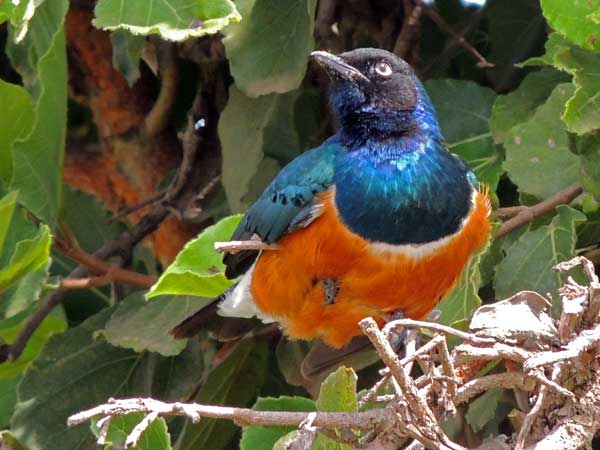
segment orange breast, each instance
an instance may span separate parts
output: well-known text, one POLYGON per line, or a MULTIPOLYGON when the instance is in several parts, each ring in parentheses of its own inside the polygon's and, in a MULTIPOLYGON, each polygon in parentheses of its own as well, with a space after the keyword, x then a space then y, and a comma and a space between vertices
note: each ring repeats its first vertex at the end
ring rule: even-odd
POLYGON ((293 338, 310 340, 318 337, 334 347, 340 347, 361 332, 357 322, 370 315, 381 323, 386 314, 401 310, 405 316, 417 319, 423 319, 441 298, 453 287, 472 253, 485 243, 490 233, 489 212, 489 200, 485 193, 478 192, 476 203, 464 227, 445 244, 429 255, 418 258, 396 253, 374 251, 369 242, 350 232, 340 221, 334 206, 332 193, 322 194, 324 213, 309 226, 285 236, 278 243, 281 249, 263 252, 257 261, 252 280, 251 290, 258 308, 278 320, 286 333, 293 338), (339 289, 333 303, 328 304, 322 281, 328 278, 335 279, 339 289))

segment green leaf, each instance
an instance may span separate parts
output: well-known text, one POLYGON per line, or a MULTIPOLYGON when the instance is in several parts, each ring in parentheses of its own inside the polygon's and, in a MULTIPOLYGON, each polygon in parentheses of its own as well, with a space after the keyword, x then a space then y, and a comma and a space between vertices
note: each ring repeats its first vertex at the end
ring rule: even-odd
POLYGON ((18 243, 7 267, 0 269, 0 294, 4 291, 27 273, 35 271, 43 267, 47 264, 50 255, 51 237, 49 228, 43 224, 34 238, 25 240, 18 243))
MULTIPOLYGON (((111 420, 106 437, 106 443, 105 450, 118 450, 123 448, 127 437, 138 423, 139 424, 144 418, 146 414, 140 413, 134 413, 124 416, 116 417, 111 420)), ((171 450, 170 437, 165 420, 161 416, 147 427, 141 436, 139 442, 136 446, 129 448, 132 450, 171 450)), ((91 429, 98 438, 99 432, 95 422, 91 429)))
POLYGON ((93 447, 93 438, 86 423, 68 430, 66 423, 68 416, 80 411, 105 402, 111 397, 149 396, 167 401, 181 401, 188 397, 201 376, 202 361, 199 347, 191 348, 175 358, 164 358, 154 354, 137 354, 129 350, 119 348, 94 338, 95 333, 104 327, 115 308, 107 308, 78 326, 50 339, 34 362, 30 365, 18 388, 18 401, 12 421, 12 429, 18 439, 30 450, 55 450, 58 441, 62 450, 81 450, 93 447), (173 380, 173 372, 178 374, 177 381, 173 380))
POLYGON ((0 24, 8 20, 13 16, 14 12, 15 6, 12 2, 8 1, 4 2, 0 2, 0 24))
POLYGON ((171 356, 179 354, 186 346, 186 340, 175 340, 168 333, 171 329, 212 300, 197 297, 187 296, 182 298, 170 297, 160 297, 150 302, 145 301, 142 294, 134 294, 120 303, 103 330, 98 333, 113 345, 132 349, 137 352, 147 351, 156 352, 164 356, 171 356))
POLYGON ((234 215, 221 220, 216 224, 206 228, 198 237, 188 242, 172 264, 167 268, 158 281, 151 289, 147 296, 151 298, 161 295, 171 294, 180 295, 190 295, 202 297, 215 297, 223 292, 234 283, 224 276, 224 266, 222 262, 222 256, 214 250, 214 243, 218 241, 228 241, 241 219, 241 215, 234 215))
POLYGON ((139 65, 143 48, 146 42, 145 36, 134 35, 124 30, 115 30, 110 35, 112 46, 112 61, 113 67, 121 73, 127 81, 130 88, 139 79, 140 75, 139 65))
MULTIPOLYGON (((64 19, 68 6, 68 0, 47 1, 37 8, 31 23, 31 28, 19 49, 14 51, 20 54, 20 63, 15 66, 22 74, 35 101, 35 116, 31 132, 22 140, 17 141, 13 148, 13 174, 10 188, 19 191, 19 201, 38 217, 51 226, 55 224, 61 207, 63 162, 67 115, 67 75, 65 33, 63 27, 64 19), (36 75, 35 79, 31 78, 32 69, 36 75)), ((13 52, 13 63, 17 56, 13 52)))
POLYGON ((503 143, 509 137, 509 131, 515 126, 530 119, 538 107, 546 101, 558 83, 566 81, 565 76, 562 72, 553 69, 545 68, 540 71, 528 74, 524 79, 516 90, 506 95, 501 95, 497 97, 494 103, 490 120, 490 125, 495 142, 503 143))
POLYGON ((540 198, 545 199, 579 180, 580 164, 580 159, 569 150, 569 141, 568 136, 560 117, 562 107, 573 91, 571 84, 559 84, 554 90, 544 105, 540 106, 529 120, 518 125, 510 130, 509 137, 505 142, 506 156, 504 167, 512 181, 518 185, 520 192, 540 198))
MULTIPOLYGON (((232 353, 218 366, 211 372, 195 400, 196 402, 204 404, 218 404, 230 406, 245 406, 251 403, 264 383, 268 364, 268 349, 264 343, 257 343, 253 340, 248 339, 240 342, 232 353)), ((199 424, 192 424, 188 420, 177 443, 177 450, 192 450, 208 448, 212 450, 221 450, 228 444, 237 431, 236 425, 229 421, 210 419, 203 419, 199 424)))
POLYGON ((568 2, 561 0, 541 0, 541 4, 544 15, 552 28, 576 44, 584 48, 592 50, 600 51, 600 29, 597 21, 593 20, 600 12, 600 1, 596 0, 573 0, 568 2))
POLYGON ((496 417, 499 402, 503 394, 502 389, 496 388, 489 390, 470 403, 468 410, 465 416, 466 420, 475 432, 479 432, 492 420, 496 417))
POLYGON ((491 192, 495 192, 502 170, 501 164, 503 156, 500 148, 494 145, 490 132, 489 121, 491 111, 496 95, 492 90, 469 81, 445 79, 427 81, 425 86, 435 106, 448 149, 462 157, 475 173, 479 181, 490 186, 491 192))
POLYGON ((596 130, 600 128, 600 75, 600 54, 582 50, 573 47, 570 51, 558 54, 556 58, 557 67, 564 70, 573 75, 573 83, 576 88, 575 93, 568 101, 562 118, 570 131, 580 135, 596 130))
POLYGON ((79 245, 88 252, 92 253, 99 249, 103 244, 118 237, 125 229, 124 225, 119 222, 107 223, 110 215, 98 198, 90 194, 68 187, 64 189, 64 197, 63 202, 64 206, 61 221, 61 226, 66 226, 76 239, 79 245))
POLYGON ((0 199, 0 255, 3 251, 5 241, 7 236, 14 212, 16 204, 18 192, 12 192, 0 199))
POLYGON ((316 404, 318 410, 329 412, 339 411, 346 412, 357 412, 357 402, 356 389, 357 377, 353 369, 341 367, 328 376, 322 384, 316 404))
MULTIPOLYGON (((23 87, 0 80, 0 104, 3 105, 3 112, 0 116, 0 185, 8 186, 12 177, 13 156, 12 151, 13 146, 16 140, 26 135, 32 127, 34 114, 31 96, 27 92, 23 87)), ((5 1, 4 4, 10 4, 10 1, 5 1)))
POLYGON ((244 2, 242 12, 245 18, 240 24, 228 27, 225 31, 226 37, 224 43, 236 86, 248 96, 253 97, 275 93, 284 93, 298 88, 305 74, 309 54, 314 48, 313 30, 316 0, 255 0, 244 2))
POLYGON ((294 104, 298 95, 297 91, 281 95, 273 94, 253 99, 245 96, 236 87, 230 89, 228 103, 220 118, 218 127, 221 143, 223 163, 223 184, 230 207, 235 212, 244 211, 262 192, 265 187, 278 172, 285 163, 299 154, 299 140, 294 124, 294 104))
POLYGON ((34 15, 36 8, 40 6, 45 0, 24 0, 16 1, 13 0, 0 2, 0 23, 10 18, 11 25, 15 28, 16 32, 15 41, 19 42, 24 38, 29 28, 29 23, 34 15))
MULTIPOLYGON (((0 383, 0 428, 4 429, 9 427, 11 418, 14 412, 14 408, 16 403, 16 392, 18 384, 20 381, 20 376, 7 379, 2 379, 0 383)), ((0 442, 2 442, 1 438, 0 442)))
POLYGON ((600 128, 600 104, 598 100, 600 95, 600 78, 597 74, 600 69, 600 53, 584 50, 570 43, 557 33, 553 33, 549 36, 546 46, 546 52, 543 56, 531 58, 524 62, 523 65, 551 65, 573 76, 573 83, 576 89, 573 95, 567 102, 562 118, 567 125, 569 131, 581 135, 600 128))
POLYGON ((575 231, 576 225, 586 219, 585 215, 574 209, 564 205, 556 208, 558 214, 553 218, 552 222, 533 231, 527 231, 509 248, 506 256, 496 268, 495 290, 498 298, 507 298, 520 290, 531 290, 543 294, 550 293, 554 295, 562 284, 566 276, 552 271, 552 267, 562 261, 569 259, 574 256, 575 245, 577 237, 575 231))
POLYGON ((4 310, 5 317, 11 317, 29 308, 29 306, 39 300, 44 289, 49 275, 49 269, 51 262, 50 260, 42 267, 34 271, 30 272, 25 275, 13 286, 0 295, 0 310, 4 310))
POLYGON ((582 137, 578 137, 575 141, 575 153, 579 155, 581 159, 581 181, 585 189, 593 194, 596 198, 600 198, 600 133, 591 133, 582 137))
POLYGON ((159 34, 162 38, 173 41, 182 41, 189 38, 198 37, 216 33, 231 22, 237 22, 242 18, 231 0, 99 0, 95 9, 95 18, 93 23, 96 27, 109 30, 124 29, 134 34, 159 34))
MULTIPOLYGON (((328 376, 322 383, 316 405, 318 410, 330 412, 336 411, 347 412, 354 412, 358 411, 356 390, 357 386, 357 377, 353 369, 347 368, 342 366, 328 376)), ((350 445, 339 443, 321 434, 318 434, 312 448, 315 450, 341 450, 353 448, 350 445)))
POLYGON ((436 309, 440 310, 441 314, 437 321, 443 324, 452 325, 469 318, 474 310, 481 305, 482 302, 478 292, 481 285, 481 276, 479 266, 482 256, 486 252, 486 248, 472 257, 466 267, 465 267, 457 284, 454 288, 438 305, 436 309))
MULTIPOLYGON (((242 431, 242 437, 240 443, 240 450, 272 450, 276 442, 281 438, 296 429, 296 427, 290 426, 274 426, 270 427, 252 426, 245 426, 242 431)), ((316 411, 315 402, 310 399, 302 397, 296 397, 282 396, 278 398, 259 398, 251 409, 262 411, 316 411)))
MULTIPOLYGON (((45 344, 52 335, 63 332, 67 326, 65 320, 55 315, 50 315, 45 319, 35 331, 27 343, 25 348, 17 360, 4 362, 0 366, 0 427, 6 426, 14 411, 17 398, 16 392, 16 388, 21 379, 23 373, 30 364, 37 356, 45 344)), ((22 313, 9 319, 0 320, 0 342, 12 343, 21 331, 29 318, 30 313, 22 313)))

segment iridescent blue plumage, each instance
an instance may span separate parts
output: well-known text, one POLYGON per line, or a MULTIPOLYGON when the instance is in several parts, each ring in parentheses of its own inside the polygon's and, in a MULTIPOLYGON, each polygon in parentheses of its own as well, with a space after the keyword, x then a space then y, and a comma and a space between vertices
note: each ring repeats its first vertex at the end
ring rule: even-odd
MULTIPOLYGON (((337 57, 327 54, 327 62, 337 79, 330 94, 331 107, 340 123, 340 131, 322 145, 299 156, 282 170, 248 212, 233 236, 233 240, 249 239, 255 234, 268 243, 276 242, 284 233, 309 223, 316 213, 313 207, 318 193, 334 187, 336 207, 343 223, 353 232, 370 241, 396 245, 432 242, 456 232, 471 208, 472 174, 460 159, 445 149, 434 109, 422 85, 405 62, 382 50, 360 49, 337 57), (387 80, 377 79, 377 65, 384 61, 394 76, 387 80)), ((228 276, 236 276, 246 270, 255 259, 257 252, 244 252, 236 255, 228 255, 225 260, 228 276)))
POLYGON ((393 244, 416 244, 434 241, 457 231, 471 204, 470 199, 473 189, 469 181, 469 170, 462 161, 444 148, 436 116, 428 96, 421 84, 417 80, 417 100, 415 110, 402 113, 409 116, 401 120, 413 122, 408 132, 382 138, 362 138, 351 131, 358 127, 348 127, 348 131, 342 132, 341 139, 347 150, 336 155, 334 173, 334 181, 336 188, 336 205, 343 221, 352 231, 371 241, 393 244))

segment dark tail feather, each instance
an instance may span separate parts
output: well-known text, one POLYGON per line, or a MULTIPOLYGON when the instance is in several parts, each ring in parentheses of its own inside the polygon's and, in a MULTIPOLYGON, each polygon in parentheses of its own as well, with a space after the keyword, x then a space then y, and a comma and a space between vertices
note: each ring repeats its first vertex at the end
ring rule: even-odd
POLYGON ((208 330, 214 339, 221 341, 229 341, 241 339, 263 323, 255 318, 245 318, 225 317, 218 315, 218 304, 222 297, 219 297, 192 315, 170 330, 170 335, 176 339, 182 339, 191 338, 203 330, 208 330))
POLYGON ((214 300, 214 301, 187 318, 179 324, 170 330, 169 334, 176 339, 184 339, 193 337, 203 329, 207 329, 210 325, 214 324, 214 320, 218 317, 217 313, 219 297, 214 300))

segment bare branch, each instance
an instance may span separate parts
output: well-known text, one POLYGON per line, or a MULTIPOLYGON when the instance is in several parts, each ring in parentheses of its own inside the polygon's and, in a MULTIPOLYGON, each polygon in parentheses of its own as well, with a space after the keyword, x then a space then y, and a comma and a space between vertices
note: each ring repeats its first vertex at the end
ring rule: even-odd
POLYGON ((257 239, 258 240, 237 241, 219 242, 215 242, 214 247, 216 252, 223 253, 230 253, 234 254, 242 251, 251 250, 263 251, 264 250, 275 250, 279 249, 279 246, 272 244, 267 244, 262 241, 257 239))
MULTIPOLYGON (((129 399, 110 399, 109 402, 71 416, 67 422, 69 426, 74 426, 87 421, 97 416, 121 416, 136 412, 146 413, 150 414, 184 416, 196 423, 204 417, 208 418, 232 420, 239 425, 249 425, 272 426, 281 425, 300 426, 312 414, 308 412, 294 412, 260 411, 251 409, 175 402, 176 403, 167 403, 149 398, 133 398, 129 399)), ((333 428, 346 427, 367 430, 383 425, 392 423, 396 416, 392 409, 386 408, 355 413, 337 412, 318 412, 314 415, 313 426, 325 428, 333 428)))
POLYGON ((460 34, 453 30, 452 28, 439 13, 430 7, 425 7, 424 12, 429 18, 435 22, 438 27, 454 39, 454 40, 450 45, 455 43, 459 45, 469 52, 477 62, 477 66, 481 68, 491 68, 495 67, 495 64, 491 63, 482 55, 465 39, 463 34, 460 34))
POLYGON ((158 97, 144 121, 146 131, 150 137, 155 137, 165 129, 169 122, 171 112, 177 96, 177 87, 179 79, 179 70, 176 57, 174 43, 166 42, 150 37, 156 48, 156 52, 158 59, 159 72, 161 81, 161 87, 158 97))
POLYGON ((479 337, 472 334, 464 332, 448 326, 432 322, 419 321, 411 319, 400 319, 389 322, 383 329, 384 334, 394 331, 397 327, 418 328, 423 328, 432 330, 443 334, 455 336, 468 342, 485 345, 486 344, 493 344, 497 342, 495 339, 483 337, 479 337))
POLYGON ((494 239, 498 239, 515 230, 531 222, 538 217, 554 210, 557 206, 570 203, 583 192, 583 187, 578 183, 568 187, 551 197, 533 206, 522 209, 519 213, 509 220, 504 222, 494 237, 494 239))

